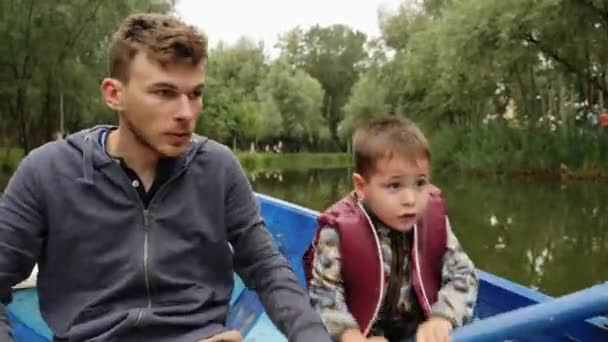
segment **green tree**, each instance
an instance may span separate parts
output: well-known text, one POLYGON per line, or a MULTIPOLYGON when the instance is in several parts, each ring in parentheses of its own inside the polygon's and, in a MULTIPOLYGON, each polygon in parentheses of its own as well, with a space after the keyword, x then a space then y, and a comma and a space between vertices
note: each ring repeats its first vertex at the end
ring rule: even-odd
POLYGON ((303 71, 299 70, 292 71, 284 60, 280 59, 273 63, 267 76, 258 87, 258 96, 263 105, 263 113, 262 126, 268 126, 265 130, 265 138, 280 137, 295 145, 299 142, 304 142, 310 147, 316 140, 326 138, 326 132, 324 128, 324 122, 321 112, 323 90, 319 82, 303 71), (280 123, 281 130, 276 129, 270 130, 269 127, 276 128, 280 123))
POLYGON ((100 80, 106 73, 107 47, 110 36, 120 21, 130 13, 143 11, 166 12, 171 9, 170 3, 165 1, 128 0, 115 3, 102 0, 77 1, 73 0, 42 1, 28 0, 21 1, 11 0, 0 2, 0 39, 3 43, 0 47, 0 72, 2 79, 0 90, 0 119, 3 123, 3 135, 9 136, 5 144, 20 146, 26 151, 52 138, 53 132, 63 129, 70 131, 78 129, 105 111, 101 103, 98 87, 100 80))
POLYGON ((258 136, 260 113, 260 107, 256 95, 256 89, 268 70, 263 44, 254 42, 244 37, 231 46, 221 42, 210 51, 207 72, 202 114, 198 127, 198 131, 215 139, 225 142, 232 142, 234 147, 238 146, 238 139, 251 140, 258 136))
POLYGON ((320 82, 325 92, 323 103, 323 114, 332 138, 335 143, 339 142, 337 130, 338 125, 342 118, 342 109, 347 100, 352 87, 357 81, 367 54, 365 48, 366 38, 365 34, 351 29, 343 25, 335 25, 327 27, 317 26, 312 27, 304 33, 298 27, 282 36, 278 45, 281 50, 281 54, 293 68, 301 68, 320 82))

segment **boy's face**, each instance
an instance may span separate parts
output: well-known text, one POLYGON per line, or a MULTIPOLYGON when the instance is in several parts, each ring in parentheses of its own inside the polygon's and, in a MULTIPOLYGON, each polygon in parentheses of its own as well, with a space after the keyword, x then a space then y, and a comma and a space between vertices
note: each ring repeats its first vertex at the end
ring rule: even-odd
POLYGON ((378 159, 375 168, 366 179, 355 172, 353 179, 355 190, 359 198, 363 200, 368 208, 383 222, 395 230, 403 232, 410 230, 420 218, 426 209, 430 195, 429 176, 429 161, 425 158, 420 158, 416 160, 410 160, 400 157, 378 159))

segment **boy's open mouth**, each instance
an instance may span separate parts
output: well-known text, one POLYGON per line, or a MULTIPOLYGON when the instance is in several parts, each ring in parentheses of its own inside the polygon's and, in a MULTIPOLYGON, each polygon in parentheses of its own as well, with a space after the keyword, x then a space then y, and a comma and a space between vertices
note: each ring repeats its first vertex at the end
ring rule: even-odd
POLYGON ((416 217, 416 214, 414 213, 410 213, 406 214, 403 214, 399 216, 402 219, 412 219, 416 217))

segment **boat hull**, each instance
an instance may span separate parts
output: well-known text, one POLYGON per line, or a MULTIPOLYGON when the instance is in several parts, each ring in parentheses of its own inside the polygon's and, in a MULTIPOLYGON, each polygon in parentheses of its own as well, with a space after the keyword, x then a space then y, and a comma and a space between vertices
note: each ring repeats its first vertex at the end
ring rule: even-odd
MULTIPOLYGON (((275 242, 279 249, 289 260, 295 273, 302 284, 305 284, 301 258, 305 250, 310 243, 314 234, 318 212, 264 195, 258 194, 262 215, 272 234, 275 242)), ((275 327, 266 314, 256 294, 246 288, 240 278, 235 274, 235 285, 231 300, 231 309, 226 323, 229 328, 240 330, 248 342, 282 342, 287 340, 275 327)), ((479 298, 475 314, 476 319, 482 319, 506 312, 551 300, 552 298, 534 290, 480 270, 480 281, 479 298)), ((51 341, 51 333, 39 313, 37 292, 35 288, 14 291, 14 300, 9 306, 9 318, 12 323, 16 341, 39 342, 51 341)), ((555 326, 540 332, 530 333, 512 340, 523 341, 608 341, 608 331, 604 326, 608 320, 604 318, 596 318, 588 320, 572 322, 555 326)))

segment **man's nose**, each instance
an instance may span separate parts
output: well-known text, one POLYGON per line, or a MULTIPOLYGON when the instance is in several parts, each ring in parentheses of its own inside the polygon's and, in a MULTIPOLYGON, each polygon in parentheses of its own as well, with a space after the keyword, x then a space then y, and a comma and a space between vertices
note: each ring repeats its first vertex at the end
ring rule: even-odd
POLYGON ((181 94, 178 100, 178 107, 175 116, 178 119, 187 121, 192 120, 195 114, 195 110, 193 106, 189 97, 185 94, 181 94))

